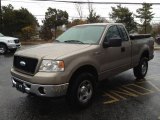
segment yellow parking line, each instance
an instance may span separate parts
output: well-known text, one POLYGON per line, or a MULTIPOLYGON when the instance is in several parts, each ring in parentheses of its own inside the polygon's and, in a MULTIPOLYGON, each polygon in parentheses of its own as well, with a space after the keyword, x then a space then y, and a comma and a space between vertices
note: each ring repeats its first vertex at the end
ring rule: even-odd
POLYGON ((147 82, 149 80, 143 80, 145 81, 136 82, 136 84, 143 83, 147 82))
POLYGON ((127 98, 124 97, 120 95, 115 92, 111 91, 110 93, 111 93, 121 98, 122 99, 126 100, 127 98))
MULTIPOLYGON (((155 85, 154 82, 153 84, 151 80, 148 80, 149 78, 145 78, 147 79, 139 82, 136 82, 132 84, 122 85, 124 86, 119 87, 115 90, 111 90, 104 93, 104 96, 106 96, 108 100, 103 103, 106 104, 111 104, 119 101, 123 99, 124 100, 128 99, 127 98, 127 96, 136 97, 141 95, 145 95, 149 94, 154 93, 157 91, 160 91, 160 88, 155 85), (149 86, 153 88, 152 89, 154 88, 156 90, 151 90, 140 85, 142 84, 145 83, 143 84, 148 83, 149 86)), ((156 74, 158 75, 154 75, 150 76, 150 79, 152 78, 153 80, 153 77, 155 81, 155 79, 156 78, 158 78, 158 79, 156 79, 157 81, 159 79, 160 76, 160 74, 156 74)))
MULTIPOLYGON (((135 94, 122 88, 117 88, 122 91, 113 90, 111 91, 113 94, 121 94, 134 97, 135 97, 139 96, 135 94)), ((125 97, 124 97, 120 95, 119 95, 119 98, 121 96, 122 99, 125 99, 125 97)))
POLYGON ((105 93, 105 96, 107 96, 111 98, 113 100, 110 100, 103 103, 106 104, 110 104, 116 102, 118 102, 120 100, 118 99, 117 98, 113 96, 108 93, 105 93))
POLYGON ((142 95, 151 94, 149 93, 154 93, 154 91, 150 90, 140 86, 134 84, 131 84, 123 86, 125 88, 138 94, 142 95), (130 86, 134 86, 138 88, 140 88, 147 91, 149 92, 144 93, 137 91, 131 88, 128 87, 130 86))
POLYGON ((160 88, 159 88, 150 81, 147 81, 147 84, 148 82, 151 86, 152 84, 152 88, 153 87, 158 91, 160 91, 160 88))

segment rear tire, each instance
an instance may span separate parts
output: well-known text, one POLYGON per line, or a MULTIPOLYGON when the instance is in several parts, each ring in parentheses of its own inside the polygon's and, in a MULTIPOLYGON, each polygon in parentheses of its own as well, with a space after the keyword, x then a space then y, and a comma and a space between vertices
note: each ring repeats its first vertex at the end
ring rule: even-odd
POLYGON ((93 75, 90 73, 81 73, 77 75, 74 79, 74 80, 69 87, 68 92, 66 98, 69 104, 70 105, 75 108, 84 108, 91 104, 95 91, 95 80, 96 82, 94 75, 93 75))
POLYGON ((0 44, 0 54, 2 54, 2 55, 6 53, 7 52, 7 48, 5 44, 0 44))
POLYGON ((148 59, 146 57, 142 57, 140 61, 138 66, 134 67, 133 72, 134 70, 134 74, 137 79, 142 79, 146 76, 148 69, 148 59))

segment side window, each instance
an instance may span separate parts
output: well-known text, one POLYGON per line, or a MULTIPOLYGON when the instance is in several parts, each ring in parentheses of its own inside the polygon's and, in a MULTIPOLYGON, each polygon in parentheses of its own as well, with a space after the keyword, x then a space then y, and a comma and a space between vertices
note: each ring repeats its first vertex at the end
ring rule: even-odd
POLYGON ((119 31, 121 35, 122 41, 128 41, 129 39, 126 31, 122 25, 120 26, 118 26, 119 31))
POLYGON ((117 26, 112 26, 108 29, 105 40, 106 41, 112 38, 117 38, 115 37, 121 38, 120 35, 119 30, 118 32, 117 26))

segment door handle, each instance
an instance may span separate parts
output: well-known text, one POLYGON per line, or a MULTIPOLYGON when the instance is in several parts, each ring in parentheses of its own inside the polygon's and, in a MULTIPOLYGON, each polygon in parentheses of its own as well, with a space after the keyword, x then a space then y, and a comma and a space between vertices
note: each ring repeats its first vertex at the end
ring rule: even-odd
POLYGON ((121 52, 125 52, 125 47, 121 47, 121 52))

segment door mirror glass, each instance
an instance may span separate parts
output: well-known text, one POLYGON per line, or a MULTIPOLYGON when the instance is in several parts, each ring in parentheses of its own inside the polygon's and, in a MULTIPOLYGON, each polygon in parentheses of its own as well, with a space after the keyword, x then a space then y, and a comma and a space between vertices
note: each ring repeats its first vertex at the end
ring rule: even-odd
POLYGON ((122 42, 122 39, 119 37, 113 37, 109 39, 104 41, 103 46, 104 48, 111 47, 120 47, 122 42))

